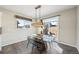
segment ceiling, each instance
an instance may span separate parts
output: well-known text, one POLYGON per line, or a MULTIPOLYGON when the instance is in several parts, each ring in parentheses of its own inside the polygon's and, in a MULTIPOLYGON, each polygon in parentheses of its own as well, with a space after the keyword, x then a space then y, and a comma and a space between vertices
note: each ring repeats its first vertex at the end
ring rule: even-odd
MULTIPOLYGON (((38 5, 1 5, 0 7, 10 10, 16 12, 18 12, 30 17, 35 18, 35 9, 34 8, 38 5)), ((41 17, 48 15, 52 13, 61 11, 67 9, 75 7, 74 5, 42 5, 41 10, 41 17)))

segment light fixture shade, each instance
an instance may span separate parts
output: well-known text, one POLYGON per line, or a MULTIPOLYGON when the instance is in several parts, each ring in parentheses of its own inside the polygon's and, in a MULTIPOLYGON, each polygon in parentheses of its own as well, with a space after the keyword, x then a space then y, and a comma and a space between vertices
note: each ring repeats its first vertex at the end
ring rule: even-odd
POLYGON ((32 22, 32 26, 37 27, 42 27, 43 25, 42 21, 40 20, 38 21, 37 21, 33 23, 32 22))

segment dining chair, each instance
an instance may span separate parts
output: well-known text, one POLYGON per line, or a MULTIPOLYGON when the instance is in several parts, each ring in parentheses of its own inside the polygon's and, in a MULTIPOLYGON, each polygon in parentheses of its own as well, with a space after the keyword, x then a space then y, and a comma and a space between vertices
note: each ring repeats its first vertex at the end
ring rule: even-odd
POLYGON ((43 35, 43 39, 46 43, 47 42, 48 45, 49 43, 48 47, 49 45, 51 49, 51 45, 52 43, 55 39, 55 37, 48 35, 43 35))

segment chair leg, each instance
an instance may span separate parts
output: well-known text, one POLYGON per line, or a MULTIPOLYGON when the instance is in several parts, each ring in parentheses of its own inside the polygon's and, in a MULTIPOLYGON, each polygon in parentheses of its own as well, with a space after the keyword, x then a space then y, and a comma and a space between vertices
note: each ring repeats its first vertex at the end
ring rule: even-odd
POLYGON ((28 48, 29 42, 29 40, 28 40, 26 48, 28 48))
POLYGON ((51 49, 51 43, 49 41, 49 45, 51 49))
POLYGON ((32 46, 31 54, 32 52, 33 54, 33 50, 34 46, 32 46))
POLYGON ((50 48, 49 42, 47 42, 47 43, 47 47, 48 45, 47 50, 51 49, 50 48))

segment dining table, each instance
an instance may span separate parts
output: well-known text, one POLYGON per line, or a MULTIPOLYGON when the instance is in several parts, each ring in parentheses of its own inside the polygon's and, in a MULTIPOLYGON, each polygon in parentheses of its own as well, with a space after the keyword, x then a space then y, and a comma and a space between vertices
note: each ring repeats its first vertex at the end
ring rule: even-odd
POLYGON ((39 34, 35 35, 37 36, 31 37, 29 35, 28 40, 27 46, 28 46, 30 42, 32 45, 32 52, 34 47, 39 51, 39 53, 45 52, 43 51, 47 51, 47 44, 44 40, 43 42, 43 36, 39 34))

